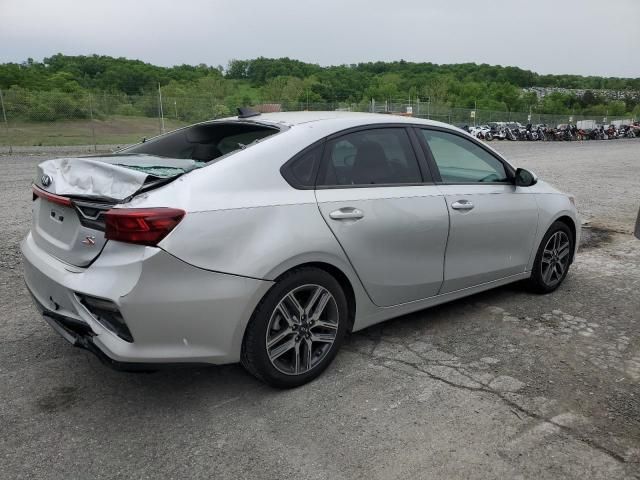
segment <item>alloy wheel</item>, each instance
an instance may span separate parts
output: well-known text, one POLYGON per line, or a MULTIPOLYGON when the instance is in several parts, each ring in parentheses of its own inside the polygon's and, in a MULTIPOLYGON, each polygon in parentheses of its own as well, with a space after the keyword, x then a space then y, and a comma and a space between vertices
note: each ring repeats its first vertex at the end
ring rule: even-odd
POLYGON ((541 269, 542 279, 547 286, 553 286, 560 282, 568 267, 570 258, 570 241, 568 235, 562 231, 556 231, 548 240, 543 251, 541 261, 541 269))
POLYGON ((325 288, 318 285, 309 284, 294 288, 283 296, 275 308, 270 318, 265 338, 268 357, 272 365, 279 371, 288 375, 298 375, 306 373, 318 365, 330 350, 337 336, 339 321, 339 313, 335 297, 325 288))

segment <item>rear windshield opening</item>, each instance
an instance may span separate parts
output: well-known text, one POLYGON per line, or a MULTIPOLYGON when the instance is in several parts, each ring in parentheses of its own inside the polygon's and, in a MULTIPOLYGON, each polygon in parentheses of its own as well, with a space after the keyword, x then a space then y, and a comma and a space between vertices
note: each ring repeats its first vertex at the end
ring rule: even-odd
POLYGON ((252 123, 228 122, 229 123, 215 122, 216 123, 194 125, 156 138, 123 150, 117 153, 136 154, 142 154, 181 159, 190 159, 203 162, 209 162, 229 153, 243 148, 254 142, 279 132, 278 128, 252 123))

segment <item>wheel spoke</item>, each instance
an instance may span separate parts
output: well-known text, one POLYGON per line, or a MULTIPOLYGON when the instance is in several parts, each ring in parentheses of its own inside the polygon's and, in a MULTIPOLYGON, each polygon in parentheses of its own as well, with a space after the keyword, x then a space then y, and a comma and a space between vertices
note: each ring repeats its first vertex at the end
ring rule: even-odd
POLYGON ((559 262, 557 263, 556 263, 555 267, 557 274, 557 278, 561 278, 564 271, 564 268, 560 262, 559 262))
POLYGON ((329 292, 323 290, 323 292, 319 299, 315 308, 312 313, 308 314, 311 319, 315 321, 319 320, 319 319, 330 299, 332 298, 329 292))
POLYGON ((327 333, 312 333, 310 338, 311 342, 327 343, 331 343, 333 342, 335 338, 335 334, 327 333))
POLYGON ((301 365, 300 358, 300 348, 301 344, 297 341, 295 344, 294 350, 295 354, 294 355, 295 359, 294 364, 294 372, 295 374, 299 374, 301 365))
POLYGON ((282 317, 287 323, 289 327, 291 327, 295 324, 297 323, 293 316, 292 316, 288 310, 287 306, 282 302, 277 306, 276 311, 280 312, 280 313, 282 317))
POLYGON ((317 286, 310 297, 304 310, 305 310, 305 314, 309 317, 311 317, 313 308, 316 303, 324 291, 323 287, 317 286))
POLYGON ((288 336, 294 333, 290 327, 287 327, 281 331, 276 334, 276 336, 268 340, 267 347, 267 348, 271 348, 288 336))
POLYGON ((328 329, 337 330, 338 326, 337 324, 328 322, 326 321, 321 321, 321 320, 316 322, 309 328, 312 329, 320 327, 318 328, 323 328, 328 329))
POLYGON ((570 246, 568 242, 561 245, 560 249, 558 253, 558 257, 559 259, 563 259, 568 254, 570 250, 569 246, 570 246))
POLYGON ((296 343, 294 339, 291 339, 286 342, 275 348, 269 352, 269 357, 271 361, 274 361, 280 357, 287 352, 296 347, 296 343))
POLYGON ((298 319, 304 313, 304 309, 298 301, 293 292, 290 292, 285 298, 292 304, 297 311, 298 315, 298 319))
POLYGON ((544 282, 548 284, 550 282, 553 271, 553 268, 550 264, 545 271, 543 273, 543 278, 544 282))
POLYGON ((305 364, 305 368, 309 371, 312 367, 312 353, 313 355, 312 343, 310 339, 306 339, 305 342, 305 357, 306 359, 305 364))

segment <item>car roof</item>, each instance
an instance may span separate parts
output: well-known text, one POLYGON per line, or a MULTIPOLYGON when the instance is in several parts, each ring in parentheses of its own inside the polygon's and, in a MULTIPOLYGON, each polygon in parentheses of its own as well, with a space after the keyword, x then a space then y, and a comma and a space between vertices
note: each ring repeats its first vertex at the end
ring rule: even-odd
POLYGON ((266 113, 246 118, 236 117, 231 117, 219 120, 224 121, 236 120, 237 121, 250 121, 258 123, 275 124, 290 126, 312 123, 338 121, 344 127, 345 124, 351 124, 355 126, 379 123, 420 124, 438 126, 456 129, 451 125, 440 122, 408 116, 378 113, 334 111, 299 111, 297 112, 284 112, 266 113))
MULTIPOLYGON (((291 131, 296 131, 306 138, 307 145, 322 138, 341 131, 356 127, 379 124, 420 125, 438 127, 460 133, 475 140, 474 136, 463 130, 450 124, 437 121, 401 115, 379 113, 332 111, 300 111, 296 112, 282 112, 266 113, 244 118, 240 117, 230 117, 219 119, 212 122, 222 122, 227 121, 248 122, 277 127, 285 127, 291 131)), ((490 150, 497 156, 504 159, 502 155, 490 146, 485 144, 484 148, 490 150)))

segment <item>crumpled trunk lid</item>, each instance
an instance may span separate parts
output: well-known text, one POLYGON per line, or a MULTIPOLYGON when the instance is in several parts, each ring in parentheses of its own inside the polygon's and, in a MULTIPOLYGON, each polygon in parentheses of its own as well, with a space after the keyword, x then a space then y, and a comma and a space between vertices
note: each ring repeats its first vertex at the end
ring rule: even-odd
POLYGON ((166 159, 145 155, 112 155, 114 156, 79 158, 64 158, 48 160, 39 164, 34 182, 34 197, 32 235, 36 244, 51 255, 69 264, 82 267, 90 264, 100 253, 106 242, 104 234, 104 214, 114 205, 128 202, 138 192, 159 186, 188 171, 198 167, 193 160, 166 159))

